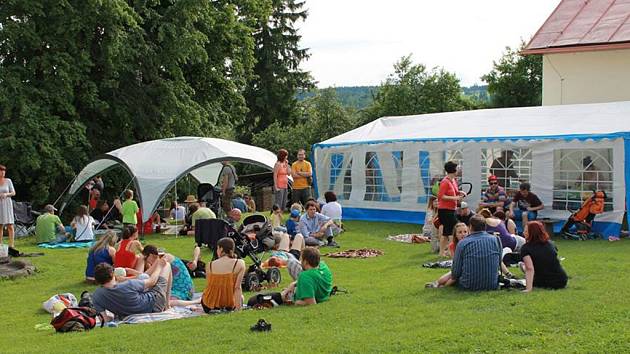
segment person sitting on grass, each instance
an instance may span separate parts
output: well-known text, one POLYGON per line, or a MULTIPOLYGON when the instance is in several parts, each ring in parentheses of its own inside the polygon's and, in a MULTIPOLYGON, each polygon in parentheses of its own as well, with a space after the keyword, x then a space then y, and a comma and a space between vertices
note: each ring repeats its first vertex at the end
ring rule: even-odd
POLYGON ((207 280, 207 285, 201 298, 201 304, 205 312, 208 313, 214 310, 237 310, 241 308, 242 304, 242 290, 241 285, 246 267, 243 259, 238 259, 234 253, 235 249, 235 243, 231 238, 223 237, 217 243, 217 254, 219 258, 209 263, 206 268, 207 280))
POLYGON ((306 247, 301 254, 301 262, 302 270, 299 274, 297 280, 291 284, 281 292, 282 300, 283 304, 306 305, 311 305, 320 303, 329 300, 332 289, 333 277, 329 268, 326 263, 320 260, 321 257, 318 249, 313 247, 306 247))
POLYGON ((97 224, 93 217, 88 214, 88 207, 82 204, 77 211, 77 215, 72 219, 71 226, 75 232, 74 241, 90 241, 94 240, 94 226, 97 224))
POLYGON ((132 190, 128 189, 124 192, 125 200, 122 204, 121 207, 122 221, 125 226, 130 225, 134 226, 138 223, 137 219, 137 215, 139 208, 137 204, 133 198, 134 194, 132 190))
POLYGON ((115 267, 130 268, 140 272, 144 271, 144 258, 141 254, 143 247, 138 238, 138 233, 137 228, 133 225, 129 225, 124 228, 123 232, 122 241, 118 244, 115 257, 114 264, 115 267))
POLYGON ((244 200, 246 204, 247 208, 247 212, 254 213, 256 212, 256 204, 255 202, 251 196, 247 194, 244 194, 244 200))
POLYGON ((294 209, 292 209, 290 213, 290 216, 286 223, 287 232, 292 240, 294 239, 298 232, 298 228, 300 217, 301 216, 299 211, 294 209))
POLYGON ((95 244, 88 252, 87 263, 85 274, 86 281, 92 283, 95 281, 94 274, 96 265, 104 262, 113 266, 116 252, 115 245, 118 240, 118 236, 112 231, 107 231, 95 244))
POLYGON ((470 220, 471 224, 470 226, 472 233, 457 244, 452 266, 452 278, 456 281, 459 288, 466 290, 495 290, 499 288, 498 277, 498 272, 501 260, 502 251, 500 241, 494 236, 487 233, 485 218, 480 215, 475 215, 470 220))
POLYGON ((557 255, 557 249, 550 238, 541 222, 535 221, 530 221, 526 226, 524 231, 526 242, 521 248, 521 255, 523 260, 521 267, 526 277, 526 288, 523 292, 531 292, 534 287, 556 289, 566 288, 568 280, 567 274, 560 264, 557 255))
POLYGON ((333 233, 331 227, 334 223, 332 219, 317 212, 317 205, 315 201, 309 201, 306 205, 306 213, 301 216, 299 224, 299 232, 304 237, 306 245, 313 246, 322 246, 326 245, 329 247, 339 247, 333 238, 333 233), (327 239, 327 243, 323 241, 327 239))
POLYGON ((159 252, 157 247, 153 245, 147 245, 142 251, 142 255, 144 256, 145 268, 150 268, 159 258, 163 258, 171 265, 172 275, 172 285, 170 289, 171 295, 171 299, 182 300, 188 301, 192 299, 194 292, 194 284, 186 266, 181 259, 169 253, 159 252))
MULTIPOLYGON (((469 235, 468 227, 465 223, 459 222, 454 226, 454 230, 453 241, 449 244, 448 249, 452 257, 454 257, 455 252, 457 244, 466 237, 469 235)), ((447 272, 437 280, 433 282, 428 283, 424 286, 427 288, 436 288, 450 286, 455 284, 455 280, 451 277, 451 272, 447 272)))
POLYGON ((341 203, 337 202, 337 198, 336 194, 332 191, 327 191, 324 195, 326 203, 321 209, 321 213, 326 216, 330 218, 334 221, 333 232, 336 235, 343 232, 342 213, 342 208, 341 203))
POLYGON ((65 231, 65 228, 58 216, 54 214, 57 209, 52 205, 49 204, 44 207, 44 213, 37 217, 35 232, 37 243, 61 243, 70 239, 71 235, 65 231))
POLYGON ((95 279, 97 283, 101 285, 93 294, 93 303, 95 308, 99 313, 108 310, 115 314, 117 318, 121 319, 129 315, 136 314, 151 313, 162 312, 169 308, 169 300, 171 284, 172 281, 170 264, 163 259, 158 259, 146 273, 149 275, 148 279, 130 279, 119 283, 114 276, 114 269, 110 264, 104 263, 98 264, 95 269, 95 279))
POLYGON ((232 208, 227 215, 227 217, 225 220, 232 228, 236 229, 237 224, 240 222, 242 216, 242 212, 240 210, 236 208, 232 208))
POLYGON ((272 207, 270 218, 270 222, 272 227, 272 230, 277 231, 286 232, 286 227, 282 225, 283 223, 283 212, 279 205, 275 204, 272 207))

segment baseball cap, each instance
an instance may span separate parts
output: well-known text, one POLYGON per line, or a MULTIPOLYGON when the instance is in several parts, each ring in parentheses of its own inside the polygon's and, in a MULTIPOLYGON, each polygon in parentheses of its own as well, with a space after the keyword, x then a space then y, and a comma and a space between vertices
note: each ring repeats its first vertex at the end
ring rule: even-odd
POLYGON ((488 178, 488 182, 493 181, 498 181, 498 178, 494 175, 490 175, 488 178))
POLYGON ((300 216, 300 212, 298 210, 294 209, 292 210, 291 211, 291 217, 296 217, 300 216))
POLYGON ((44 209, 45 211, 51 213, 55 211, 57 211, 57 210, 53 205, 49 204, 44 207, 44 209))
POLYGON ((460 207, 462 209, 468 208, 468 204, 465 202, 461 202, 460 207))

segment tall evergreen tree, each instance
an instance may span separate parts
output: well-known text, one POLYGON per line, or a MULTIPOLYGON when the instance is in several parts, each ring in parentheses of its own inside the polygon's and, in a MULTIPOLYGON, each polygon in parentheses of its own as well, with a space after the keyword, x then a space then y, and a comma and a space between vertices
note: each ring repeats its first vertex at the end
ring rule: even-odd
POLYGON ((275 122, 283 124, 294 124, 299 114, 297 107, 296 92, 314 87, 310 74, 300 69, 300 63, 309 57, 307 49, 300 48, 299 43, 301 37, 298 33, 296 24, 307 17, 307 11, 302 9, 305 1, 287 0, 271 0, 272 10, 271 15, 258 22, 254 33, 256 62, 254 70, 255 76, 249 83, 245 95, 249 112, 243 128, 238 130, 240 140, 244 142, 250 142, 253 136, 275 122))

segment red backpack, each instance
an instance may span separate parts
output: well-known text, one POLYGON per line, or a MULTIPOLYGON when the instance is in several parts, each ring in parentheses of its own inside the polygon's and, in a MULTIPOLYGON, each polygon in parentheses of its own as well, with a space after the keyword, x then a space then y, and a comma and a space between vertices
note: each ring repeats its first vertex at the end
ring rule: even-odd
POLYGON ((74 307, 65 309, 51 321, 51 325, 55 328, 57 332, 86 331, 96 327, 96 318, 100 316, 101 322, 101 327, 103 327, 104 323, 102 316, 95 309, 87 307, 74 307))

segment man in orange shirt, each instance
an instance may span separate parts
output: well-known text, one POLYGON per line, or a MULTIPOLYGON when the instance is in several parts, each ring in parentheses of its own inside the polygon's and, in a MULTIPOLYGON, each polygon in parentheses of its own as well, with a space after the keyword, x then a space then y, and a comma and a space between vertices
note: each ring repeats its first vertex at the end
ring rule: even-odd
POLYGON ((311 197, 310 189, 312 174, 312 168, 311 163, 305 160, 305 149, 299 149, 297 155, 298 160, 293 163, 291 169, 293 179, 292 190, 292 203, 300 202, 302 205, 306 205, 307 200, 311 197))

